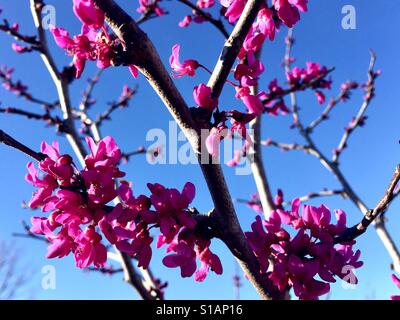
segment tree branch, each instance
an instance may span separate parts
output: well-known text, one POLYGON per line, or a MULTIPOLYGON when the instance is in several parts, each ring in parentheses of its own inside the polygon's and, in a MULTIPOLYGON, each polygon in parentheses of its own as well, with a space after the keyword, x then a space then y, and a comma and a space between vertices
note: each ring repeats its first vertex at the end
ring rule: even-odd
POLYGON ((368 80, 366 84, 366 94, 363 102, 358 112, 356 117, 352 120, 351 124, 345 129, 345 132, 340 142, 338 147, 336 148, 332 159, 334 163, 338 163, 340 156, 342 152, 346 147, 349 139, 354 130, 358 127, 363 125, 365 117, 364 115, 367 109, 375 95, 375 81, 377 74, 373 71, 376 59, 375 53, 371 50, 370 52, 371 56, 370 62, 368 70, 368 80))
MULTIPOLYGON (((203 148, 198 136, 199 129, 190 114, 188 106, 172 81, 152 43, 144 32, 139 28, 131 17, 127 14, 112 0, 94 0, 97 6, 105 12, 107 22, 119 38, 125 43, 127 55, 126 64, 135 64, 147 79, 155 91, 160 97, 184 133, 199 157, 200 164, 215 206, 215 216, 218 226, 223 233, 222 238, 231 251, 238 259, 242 267, 262 298, 269 299, 274 290, 270 280, 260 275, 258 262, 246 240, 237 218, 221 167, 217 164, 204 163, 205 156, 210 160, 209 155, 205 153, 201 158, 203 148)), ((258 11, 259 5, 263 2, 259 0, 249 0, 232 34, 227 42, 225 50, 217 65, 210 82, 214 90, 214 95, 219 94, 223 84, 231 68, 244 39, 258 11)))
POLYGON ((30 0, 31 10, 32 16, 38 33, 38 37, 42 47, 41 53, 41 57, 51 76, 56 87, 58 93, 60 104, 64 119, 64 127, 66 134, 66 136, 78 158, 81 164, 83 164, 86 152, 73 121, 72 109, 70 100, 68 83, 61 75, 57 68, 52 56, 48 49, 45 31, 41 24, 42 18, 42 14, 41 14, 44 3, 42 0, 30 0))
POLYGON ((353 240, 361 235, 366 231, 369 226, 375 219, 384 214, 394 197, 394 193, 400 179, 400 163, 396 168, 394 172, 391 180, 383 196, 375 207, 374 209, 368 211, 360 222, 352 227, 347 229, 340 235, 334 239, 335 243, 347 242, 353 240))
POLYGON ((229 38, 229 34, 226 30, 224 25, 222 21, 218 19, 214 19, 211 15, 198 7, 194 4, 188 0, 178 0, 178 2, 180 2, 185 5, 189 7, 197 14, 202 17, 207 21, 208 21, 218 29, 222 34, 225 38, 229 38))
POLYGON ((18 141, 13 138, 2 130, 0 128, 0 143, 4 143, 6 145, 16 149, 26 154, 34 159, 38 161, 40 161, 44 160, 47 156, 41 153, 36 152, 18 141))
POLYGON ((260 6, 265 2, 261 0, 248 0, 244 9, 240 17, 227 41, 226 41, 216 65, 208 82, 207 86, 211 88, 213 97, 219 97, 226 81, 230 73, 234 63, 239 53, 243 43, 258 13, 260 6))

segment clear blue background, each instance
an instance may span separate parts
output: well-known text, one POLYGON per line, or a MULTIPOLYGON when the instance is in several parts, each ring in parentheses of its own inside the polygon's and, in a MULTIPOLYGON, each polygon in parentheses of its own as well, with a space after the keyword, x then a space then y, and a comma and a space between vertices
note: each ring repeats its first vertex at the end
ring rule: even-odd
MULTIPOLYGON (((400 95, 398 75, 400 71, 399 52, 400 0, 383 0, 373 4, 363 0, 341 1, 326 1, 310 1, 308 13, 303 15, 295 31, 296 43, 294 54, 300 67, 307 61, 319 61, 326 66, 335 66, 333 87, 328 96, 336 96, 341 83, 347 80, 365 81, 369 60, 369 49, 373 48, 378 56, 377 67, 383 71, 377 82, 376 96, 368 111, 367 127, 360 129, 353 135, 341 161, 344 173, 360 196, 369 206, 373 206, 382 194, 399 159, 399 107, 400 95), (342 6, 350 4, 356 8, 357 26, 356 30, 345 30, 341 28, 342 6)), ((111 277, 76 269, 72 257, 56 260, 45 260, 46 245, 38 241, 11 237, 12 232, 21 231, 20 220, 29 220, 33 212, 21 208, 21 202, 29 199, 33 188, 24 181, 26 156, 1 145, 0 165, 1 179, 0 192, 1 206, 0 238, 13 243, 20 252, 20 271, 30 274, 31 282, 21 297, 33 297, 39 299, 129 299, 137 297, 131 288, 122 282, 122 275, 118 274, 111 277), (50 264, 56 267, 57 277, 56 290, 41 289, 42 267, 50 264)), ((124 84, 139 85, 139 92, 132 102, 130 108, 114 113, 112 122, 104 123, 103 133, 113 135, 123 150, 131 150, 146 144, 145 137, 148 130, 155 128, 167 129, 171 116, 141 75, 138 80, 132 80, 126 68, 114 69, 109 68, 104 74, 94 93, 97 103, 92 109, 96 113, 106 109, 106 103, 118 97, 124 84)), ((175 43, 180 43, 182 57, 196 59, 206 66, 213 68, 224 39, 211 25, 201 24, 182 29, 177 24, 190 10, 178 3, 166 2, 161 5, 169 11, 169 15, 144 23, 143 28, 153 40, 163 60, 167 63, 171 48, 175 43)), ((339 188, 338 183, 315 159, 300 152, 283 153, 272 148, 263 152, 272 189, 283 188, 286 200, 325 188, 339 188)), ((357 271, 359 285, 353 290, 343 290, 340 282, 332 286, 331 299, 386 299, 398 290, 390 280, 390 259, 372 228, 358 242, 365 265, 357 271)), ((233 258, 221 243, 214 241, 213 248, 222 258, 225 273, 220 277, 210 273, 205 282, 197 283, 192 279, 181 279, 177 269, 167 269, 161 263, 164 250, 157 250, 151 264, 154 274, 170 283, 165 296, 170 299, 230 299, 234 297, 232 282, 235 266, 233 258)), ((198 189, 194 204, 201 212, 210 209, 212 204, 200 171, 197 165, 149 165, 143 156, 137 156, 122 168, 133 183, 135 194, 147 193, 146 182, 158 182, 170 187, 182 188, 186 181, 193 181, 198 189)), ((15 67, 15 79, 22 79, 33 94, 45 100, 54 101, 56 97, 55 89, 37 53, 19 55, 12 53, 10 37, 0 33, 0 64, 15 67)), ((39 148, 41 141, 59 139, 63 152, 72 152, 63 137, 55 137, 53 128, 45 128, 42 122, 31 121, 17 116, 1 114, 0 128, 34 148, 39 148)), ((315 133, 315 139, 329 156, 340 139, 344 128, 357 111, 362 101, 362 94, 359 90, 349 102, 336 107, 330 121, 322 125, 315 133)), ((275 42, 266 44, 263 55, 266 70, 260 83, 262 89, 276 76, 283 82, 282 61, 286 28, 282 28, 275 42)), ((292 119, 288 117, 266 117, 263 126, 263 136, 286 142, 301 141, 294 130, 288 129, 292 119)), ((0 6, 4 11, 2 15, 12 22, 18 21, 22 32, 33 33, 33 26, 27 1, 0 1, 0 6)), ((232 169, 224 168, 234 198, 247 198, 256 190, 251 176, 235 176, 232 169)), ((51 1, 57 11, 57 25, 67 28, 73 35, 79 32, 80 24, 73 14, 70 1, 51 1)), ((342 208, 348 213, 349 224, 354 224, 360 217, 360 213, 349 201, 338 198, 316 199, 313 204, 326 203, 331 209, 342 208)), ((312 93, 303 93, 299 99, 304 121, 310 121, 322 111, 312 93)), ((207 80, 208 74, 199 70, 196 77, 175 80, 189 104, 193 104, 192 87, 207 80)), ((393 204, 388 213, 388 227, 395 241, 400 245, 400 203, 393 204)), ((71 92, 73 104, 77 105, 88 78, 94 75, 96 67, 89 63, 80 81, 74 82, 71 92)), ((1 90, 0 97, 3 106, 12 106, 39 112, 38 107, 1 90)), ((233 96, 233 88, 227 88, 219 103, 227 109, 244 108, 233 96)), ((236 206, 244 229, 248 229, 256 214, 241 203, 236 206)), ((60 67, 68 64, 72 60, 49 39, 49 43, 60 67)), ((257 299, 257 294, 244 279, 240 298, 257 299)), ((118 1, 129 13, 136 17, 137 1, 118 1)))

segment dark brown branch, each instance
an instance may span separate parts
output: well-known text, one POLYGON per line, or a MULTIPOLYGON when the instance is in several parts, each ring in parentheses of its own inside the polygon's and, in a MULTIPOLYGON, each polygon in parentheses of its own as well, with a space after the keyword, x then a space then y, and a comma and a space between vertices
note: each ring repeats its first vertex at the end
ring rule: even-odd
POLYGON ((194 10, 193 11, 193 12, 202 17, 207 21, 208 21, 218 29, 226 39, 227 38, 229 37, 229 34, 225 28, 225 27, 222 21, 218 19, 213 18, 210 14, 201 9, 194 4, 188 0, 178 0, 178 1, 194 10))
POLYGON ((82 112, 89 108, 91 104, 92 94, 94 89, 96 85, 99 81, 99 79, 103 71, 102 69, 99 69, 93 78, 88 79, 88 85, 83 94, 82 100, 81 100, 79 108, 82 112))
POLYGON ((5 108, 0 108, 0 113, 4 113, 11 114, 19 115, 25 117, 29 119, 40 120, 47 122, 50 125, 54 125, 61 126, 63 121, 57 117, 53 117, 48 113, 40 114, 26 111, 21 109, 11 107, 7 107, 5 108))
POLYGON ((260 6, 265 2, 261 0, 248 0, 240 17, 227 41, 226 41, 216 65, 209 80, 207 85, 212 89, 212 97, 219 97, 226 81, 230 73, 234 63, 239 53, 245 39, 258 13, 260 6))
POLYGON ((0 30, 8 34, 14 38, 14 39, 25 43, 30 45, 33 49, 38 50, 42 49, 41 48, 41 43, 36 36, 29 36, 21 34, 18 30, 12 27, 6 19, 4 19, 2 24, 0 24, 0 30))
POLYGON ((375 207, 374 209, 368 211, 360 222, 354 226, 345 230, 342 234, 335 238, 335 243, 339 243, 351 241, 355 239, 364 233, 372 222, 386 211, 392 200, 394 199, 396 187, 397 187, 400 180, 400 163, 396 168, 394 172, 391 180, 383 196, 375 207))
POLYGON ((5 144, 6 145, 16 149, 26 154, 34 159, 38 161, 40 161, 44 160, 47 156, 39 152, 36 152, 31 149, 13 138, 0 129, 0 142, 5 144))

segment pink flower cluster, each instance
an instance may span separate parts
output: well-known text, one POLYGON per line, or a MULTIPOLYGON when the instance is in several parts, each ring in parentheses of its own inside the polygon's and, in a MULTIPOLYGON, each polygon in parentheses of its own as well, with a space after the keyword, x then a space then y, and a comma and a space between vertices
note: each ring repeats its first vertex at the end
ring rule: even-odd
POLYGON ((291 71, 287 72, 286 76, 289 84, 293 87, 297 87, 306 86, 312 83, 311 87, 315 92, 318 102, 321 104, 325 102, 325 95, 318 89, 330 89, 332 81, 329 79, 324 79, 327 74, 328 70, 325 66, 321 66, 319 63, 307 62, 305 68, 294 67, 291 71))
POLYGON ((256 221, 251 225, 252 231, 245 234, 260 263, 261 268, 260 272, 265 274, 282 293, 290 286, 293 288, 295 295, 302 299, 316 299, 330 290, 330 283, 336 282, 335 277, 338 277, 353 284, 357 283, 357 279, 352 270, 360 267, 363 263, 359 261, 360 251, 354 252, 352 248, 355 242, 335 244, 334 239, 346 229, 346 214, 341 210, 334 211, 337 220, 336 224, 331 223, 331 212, 326 206, 315 207, 308 205, 302 206, 302 215, 299 215, 300 200, 295 198, 292 203, 291 212, 280 209, 273 211, 268 219, 263 221, 260 216, 256 216, 256 221), (298 232, 292 237, 282 225, 290 226, 298 232))
MULTIPOLYGON (((75 14, 82 23, 81 33, 71 38, 68 31, 60 27, 52 26, 50 29, 58 46, 66 51, 68 55, 73 56, 73 63, 76 70, 75 74, 76 78, 80 77, 85 67, 86 61, 97 61, 97 68, 104 69, 112 65, 112 62, 115 57, 116 47, 121 45, 120 41, 111 37, 104 25, 105 13, 95 7, 93 0, 73 0, 73 10, 75 14)), ((129 68, 133 76, 137 78, 137 69, 132 64, 129 68)))
POLYGON ((151 192, 150 198, 143 195, 134 198, 130 184, 122 180, 117 188, 117 180, 125 175, 118 167, 122 154, 112 138, 107 136, 97 144, 90 138, 86 138, 91 152, 85 159, 85 167, 79 171, 69 155, 61 155, 57 143, 49 145, 43 141, 41 152, 47 157, 38 164, 42 174, 41 178, 32 161, 28 165, 26 180, 38 189, 33 195, 29 203, 30 207, 35 209, 40 207, 44 213, 48 213, 48 217, 33 217, 31 232, 45 236, 50 243, 47 254, 48 258, 63 257, 73 252, 77 267, 84 268, 93 264, 96 267, 104 267, 107 259, 107 250, 102 241, 104 236, 110 244, 114 245, 121 251, 136 258, 140 267, 148 268, 152 255, 151 244, 153 240, 149 230, 156 227, 162 232, 157 241, 157 247, 168 244, 167 252, 176 252, 166 257, 164 263, 168 267, 181 267, 183 276, 191 276, 196 268, 196 256, 203 264, 196 274, 196 280, 203 281, 209 269, 222 274, 222 267, 218 257, 209 250, 210 241, 194 235, 194 231, 197 221, 187 208, 195 196, 195 186, 188 182, 180 193, 177 189, 168 189, 159 184, 147 184, 151 192), (119 196, 120 202, 114 206, 107 205, 119 196), (191 264, 189 270, 186 266, 186 262, 191 264), (189 261, 188 251, 192 259, 189 261))
POLYGON ((165 10, 159 6, 159 4, 161 0, 139 0, 139 7, 137 10, 137 12, 148 15, 150 14, 154 14, 157 16, 162 16, 166 14, 165 10))

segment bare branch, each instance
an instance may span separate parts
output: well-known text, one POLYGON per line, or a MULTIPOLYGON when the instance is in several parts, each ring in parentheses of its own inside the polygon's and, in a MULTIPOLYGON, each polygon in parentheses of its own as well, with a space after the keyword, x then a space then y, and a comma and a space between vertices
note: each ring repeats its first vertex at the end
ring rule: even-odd
POLYGON ((369 66, 368 71, 368 80, 365 87, 366 91, 366 95, 365 96, 362 104, 356 116, 352 121, 348 127, 346 127, 345 132, 340 142, 338 147, 335 149, 334 154, 332 159, 334 163, 338 163, 340 155, 347 146, 348 141, 351 135, 357 127, 363 126, 365 118, 365 113, 367 109, 375 95, 375 79, 377 78, 377 74, 373 70, 375 65, 376 57, 373 51, 371 49, 371 57, 369 66))
POLYGON ((335 238, 335 243, 347 242, 353 240, 364 233, 372 222, 386 211, 394 197, 394 193, 400 179, 400 163, 396 168, 394 172, 391 180, 383 196, 375 207, 374 209, 368 211, 360 222, 354 226, 345 230, 342 234, 335 238))
MULTIPOLYGON (((256 185, 259 197, 262 205, 264 215, 266 218, 270 215, 268 214, 275 209, 275 205, 270 187, 268 180, 267 175, 263 161, 262 152, 261 130, 262 114, 250 122, 249 128, 253 130, 253 144, 249 152, 249 156, 251 164, 251 168, 256 185)), ((258 82, 256 86, 251 87, 251 92, 255 97, 258 92, 258 82)), ((256 59, 260 58, 262 48, 256 53, 256 59)))
POLYGON ((16 140, 4 132, 4 131, 0 129, 0 142, 6 144, 6 145, 16 149, 26 154, 34 159, 38 161, 40 161, 44 160, 47 156, 41 153, 33 151, 33 150, 16 140))
POLYGON ((30 0, 31 10, 32 16, 34 20, 35 26, 38 32, 38 37, 42 46, 41 57, 52 78, 57 90, 60 102, 60 106, 63 113, 64 120, 64 127, 67 138, 79 159, 82 164, 84 163, 84 157, 86 153, 85 147, 84 147, 77 131, 73 120, 72 109, 70 100, 68 83, 66 79, 62 77, 56 66, 56 65, 52 56, 48 49, 46 35, 41 23, 42 19, 42 9, 45 3, 41 0, 30 0))
POLYGON ((258 13, 260 6, 265 2, 260 0, 248 0, 240 17, 227 41, 226 41, 216 65, 208 82, 207 86, 211 88, 213 97, 219 97, 226 81, 230 73, 234 63, 238 55, 244 41, 258 13))
POLYGON ((306 130, 310 135, 312 132, 320 123, 329 119, 329 115, 330 113, 333 109, 339 102, 344 101, 349 98, 350 90, 356 88, 357 84, 351 81, 345 84, 345 88, 341 90, 341 91, 337 97, 330 100, 325 108, 318 118, 313 121, 307 126, 306 130))

